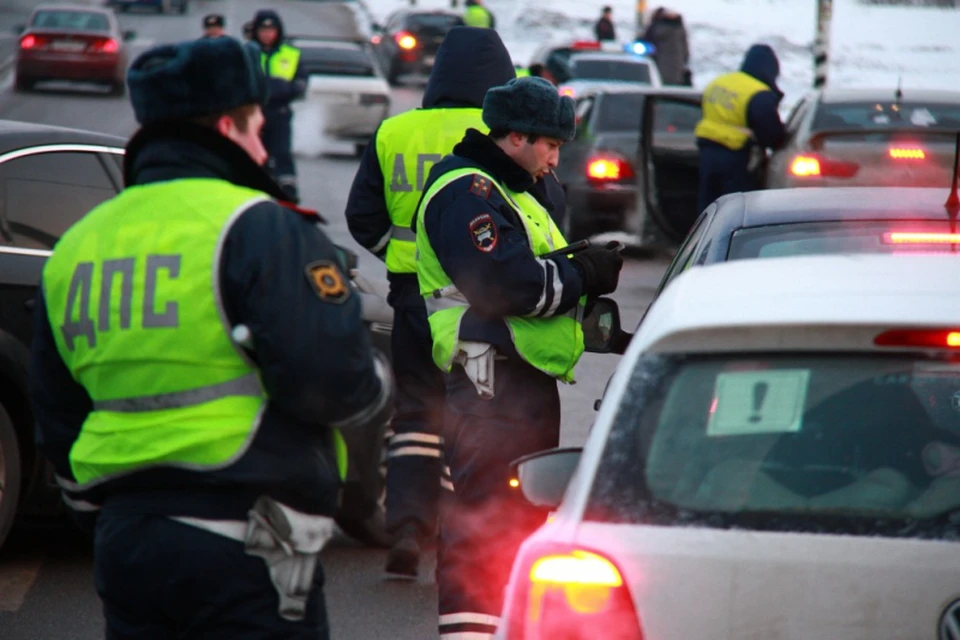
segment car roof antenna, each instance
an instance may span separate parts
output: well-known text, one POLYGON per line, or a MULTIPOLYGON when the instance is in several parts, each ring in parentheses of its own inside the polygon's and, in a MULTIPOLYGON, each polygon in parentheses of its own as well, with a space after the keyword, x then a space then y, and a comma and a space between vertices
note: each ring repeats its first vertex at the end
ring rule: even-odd
POLYGON ((960 131, 958 131, 956 137, 954 160, 951 189, 944 206, 951 218, 956 219, 960 210, 960 193, 958 193, 958 179, 960 179, 960 131))

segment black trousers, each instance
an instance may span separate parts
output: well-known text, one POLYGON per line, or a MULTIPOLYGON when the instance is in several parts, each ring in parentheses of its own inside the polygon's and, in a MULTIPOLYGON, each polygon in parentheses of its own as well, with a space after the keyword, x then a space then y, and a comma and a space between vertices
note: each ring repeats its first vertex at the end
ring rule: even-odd
POLYGON ((330 637, 323 592, 323 569, 318 566, 314 589, 309 598, 305 620, 294 622, 283 619, 278 612, 278 596, 269 578, 268 569, 261 558, 246 555, 240 542, 175 521, 165 516, 111 513, 108 504, 97 521, 95 536, 95 585, 103 604, 107 640, 150 640, 191 639, 217 640, 254 639, 325 640, 330 637))

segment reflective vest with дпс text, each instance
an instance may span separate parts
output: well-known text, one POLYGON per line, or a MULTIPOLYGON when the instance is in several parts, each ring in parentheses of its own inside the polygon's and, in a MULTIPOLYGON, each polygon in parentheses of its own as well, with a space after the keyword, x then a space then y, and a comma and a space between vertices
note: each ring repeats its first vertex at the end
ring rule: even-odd
POLYGON ((387 119, 381 125, 376 136, 376 151, 384 182, 384 198, 392 223, 386 251, 386 268, 391 273, 416 273, 415 235, 411 228, 412 221, 431 167, 452 152, 455 145, 461 141, 468 128, 475 128, 486 134, 488 130, 482 119, 482 111, 477 108, 432 108, 412 110, 387 119))
MULTIPOLYGON (((425 227, 425 211, 432 198, 443 188, 462 177, 476 175, 485 176, 517 214, 523 225, 533 254, 539 256, 568 244, 546 210, 529 193, 512 191, 499 184, 490 176, 474 168, 464 168, 451 171, 439 177, 427 191, 417 213, 417 272, 421 295, 425 298, 433 345, 432 352, 434 362, 444 371, 450 371, 458 349, 460 323, 469 304, 444 271, 429 240, 425 227)), ((573 370, 584 350, 582 324, 584 296, 575 309, 567 314, 548 317, 526 317, 512 316, 504 318, 510 331, 514 346, 520 357, 534 367, 565 382, 573 382, 573 370)), ((558 301, 560 292, 555 293, 558 301)))
POLYGON ((229 466, 243 455, 256 433, 266 398, 257 370, 233 343, 217 291, 221 241, 239 212, 266 198, 265 194, 215 179, 184 179, 127 188, 121 194, 95 208, 61 238, 43 271, 43 289, 50 323, 60 357, 94 403, 68 456, 79 491, 130 473, 158 466, 215 471, 229 466))
POLYGON ((749 128, 747 114, 750 101, 757 93, 771 90, 767 85, 744 72, 735 72, 719 76, 704 90, 702 100, 703 117, 694 129, 696 137, 716 142, 732 150, 742 149, 753 135, 749 128))
POLYGON ((289 82, 293 81, 296 75, 301 53, 299 49, 290 45, 282 44, 277 51, 270 55, 261 52, 261 63, 264 73, 269 77, 281 79, 289 82))

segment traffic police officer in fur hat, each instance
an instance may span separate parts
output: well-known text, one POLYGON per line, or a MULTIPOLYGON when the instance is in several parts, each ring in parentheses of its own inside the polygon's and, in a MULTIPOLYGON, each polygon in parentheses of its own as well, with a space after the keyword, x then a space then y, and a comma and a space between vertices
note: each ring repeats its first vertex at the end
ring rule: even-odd
POLYGON ((285 194, 261 167, 267 156, 259 137, 268 86, 255 49, 226 36, 157 47, 139 56, 128 72, 129 93, 140 128, 125 148, 125 190, 89 213, 63 235, 45 266, 36 308, 30 383, 39 449, 53 463, 67 503, 95 525, 95 583, 104 607, 107 638, 329 638, 318 553, 332 534, 346 455, 341 432, 390 418, 393 385, 384 359, 374 352, 338 251, 318 226, 318 215, 284 204, 285 194))
POLYGON ((435 364, 446 373, 447 418, 443 439, 456 497, 442 515, 438 572, 440 637, 493 637, 502 603, 502 592, 520 542, 542 523, 544 517, 509 492, 508 463, 524 455, 558 446, 560 422, 559 382, 573 382, 573 370, 584 349, 579 313, 588 299, 615 291, 623 261, 616 251, 595 247, 574 256, 541 257, 568 245, 550 216, 529 190, 557 165, 562 145, 575 135, 574 103, 543 78, 522 77, 487 91, 481 113, 489 134, 470 128, 459 144, 431 170, 415 219, 418 282, 427 307, 435 364))

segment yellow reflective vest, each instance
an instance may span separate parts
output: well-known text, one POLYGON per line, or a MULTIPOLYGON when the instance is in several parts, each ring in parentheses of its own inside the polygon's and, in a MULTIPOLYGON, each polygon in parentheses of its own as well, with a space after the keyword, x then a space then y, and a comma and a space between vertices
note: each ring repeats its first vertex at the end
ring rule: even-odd
POLYGON ((767 85, 746 73, 740 71, 721 75, 709 84, 703 92, 702 103, 702 117, 695 129, 696 136, 722 145, 732 150, 742 149, 753 135, 748 125, 747 113, 750 101, 757 93, 770 90, 767 85))
POLYGON ((286 44, 282 44, 274 54, 268 56, 266 53, 261 53, 261 64, 265 74, 269 77, 281 79, 290 82, 295 78, 301 54, 300 50, 293 46, 286 44))

